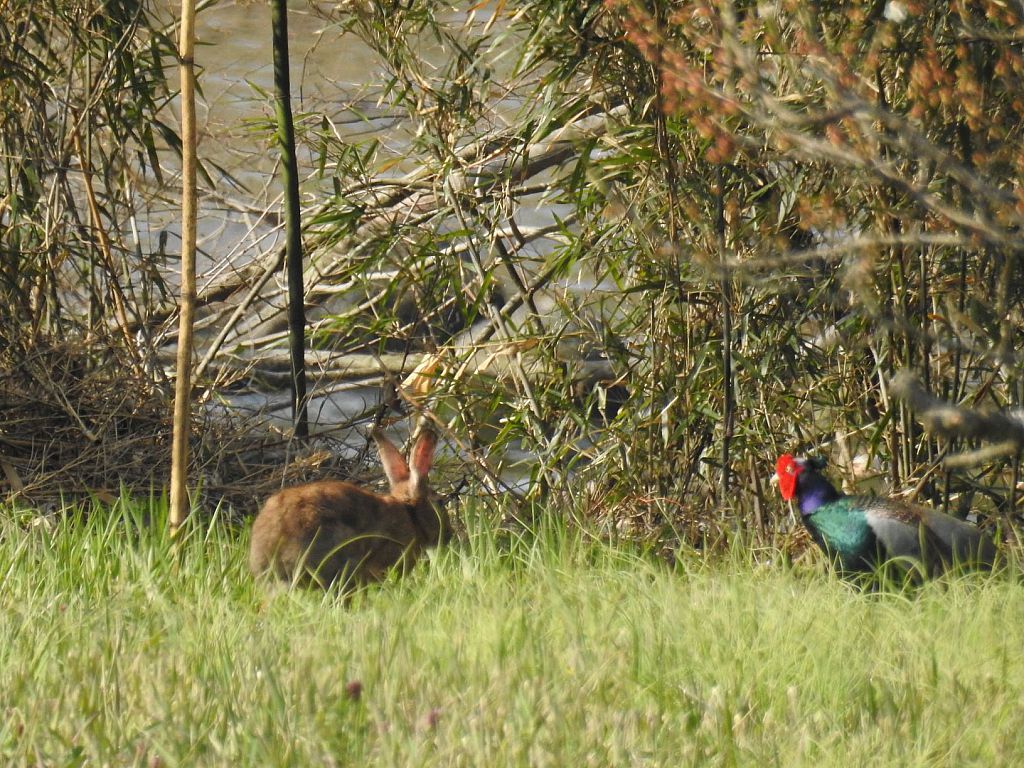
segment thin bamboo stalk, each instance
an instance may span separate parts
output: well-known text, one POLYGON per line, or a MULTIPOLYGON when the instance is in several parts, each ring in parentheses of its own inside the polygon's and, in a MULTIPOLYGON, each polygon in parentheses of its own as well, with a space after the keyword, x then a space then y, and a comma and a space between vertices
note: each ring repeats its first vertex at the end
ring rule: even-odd
MULTIPOLYGON (((727 270, 723 270, 720 283, 722 315, 722 359, 723 381, 723 425, 721 459, 722 463, 720 491, 723 503, 729 496, 731 481, 731 443, 734 431, 735 411, 735 396, 732 366, 732 304, 731 275, 727 270)), ((720 260, 724 262, 726 257, 725 181, 722 165, 716 168, 717 183, 716 212, 716 225, 717 243, 720 260)))
POLYGON ((196 297, 195 263, 197 232, 197 184, 194 48, 195 0, 182 0, 182 18, 179 42, 179 68, 181 85, 182 195, 182 237, 180 307, 173 424, 169 523, 172 535, 178 531, 188 513, 187 475, 190 417, 192 336, 196 297))

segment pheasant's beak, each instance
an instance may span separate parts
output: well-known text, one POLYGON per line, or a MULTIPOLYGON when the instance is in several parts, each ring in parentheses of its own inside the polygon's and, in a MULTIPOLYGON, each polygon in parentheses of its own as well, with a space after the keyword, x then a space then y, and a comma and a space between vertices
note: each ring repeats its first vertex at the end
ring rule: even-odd
POLYGON ((779 483, 779 479, 777 474, 773 473, 770 478, 769 485, 773 487, 777 487, 779 483))

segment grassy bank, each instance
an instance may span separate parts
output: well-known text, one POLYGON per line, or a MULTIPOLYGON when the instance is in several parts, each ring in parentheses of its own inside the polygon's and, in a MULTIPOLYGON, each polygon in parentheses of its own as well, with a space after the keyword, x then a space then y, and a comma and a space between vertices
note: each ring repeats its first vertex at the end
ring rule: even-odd
POLYGON ((244 574, 245 535, 220 526, 192 531, 175 559, 163 538, 138 522, 142 509, 51 529, 17 525, 6 511, 0 534, 0 763, 41 765, 480 766, 683 765, 1013 765, 1024 761, 1024 590, 1005 575, 930 585, 914 595, 863 594, 819 573, 725 561, 669 567, 632 551, 553 531, 500 544, 482 529, 403 582, 369 590, 348 604, 314 592, 264 592, 244 574))

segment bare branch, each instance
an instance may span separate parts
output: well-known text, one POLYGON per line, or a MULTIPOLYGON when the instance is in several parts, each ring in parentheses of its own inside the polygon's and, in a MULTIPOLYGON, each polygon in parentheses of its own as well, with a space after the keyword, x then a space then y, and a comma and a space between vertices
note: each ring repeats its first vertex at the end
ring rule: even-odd
POLYGON ((948 436, 979 440, 996 443, 990 447, 948 457, 944 464, 951 469, 978 465, 1000 457, 1019 453, 1024 445, 1024 421, 1019 413, 1008 411, 992 411, 984 412, 946 402, 928 393, 912 372, 904 370, 897 373, 890 382, 890 391, 906 403, 928 431, 948 436))

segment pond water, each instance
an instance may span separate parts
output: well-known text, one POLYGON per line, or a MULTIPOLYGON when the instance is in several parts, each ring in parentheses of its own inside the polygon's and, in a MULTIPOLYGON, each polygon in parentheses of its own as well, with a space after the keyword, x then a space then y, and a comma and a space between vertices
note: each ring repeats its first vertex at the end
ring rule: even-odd
MULTIPOLYGON (((276 151, 268 150, 274 118, 274 95, 270 7, 266 2, 218 2, 198 13, 196 29, 196 54, 200 92, 197 96, 199 156, 215 183, 214 195, 207 195, 201 180, 198 269, 199 287, 283 245, 283 232, 279 224, 279 160, 276 151)), ((373 128, 371 124, 347 120, 342 107, 377 86, 384 76, 376 70, 375 57, 352 33, 343 35, 306 3, 291 3, 288 14, 293 113, 299 121, 304 113, 325 114, 354 140, 373 128)), ((338 389, 310 404, 311 427, 331 430, 332 426, 345 423, 378 403, 379 387, 359 384, 338 389)), ((288 393, 249 391, 227 394, 219 406, 264 416, 284 430, 290 422, 288 393)), ((179 209, 173 205, 153 211, 143 237, 169 236, 171 253, 180 249, 179 209)), ((349 429, 334 435, 354 450, 362 447, 362 437, 349 429)), ((179 17, 180 4, 163 1, 161 16, 168 20, 179 17)), ((313 158, 299 153, 300 176, 309 177, 314 169, 313 158)), ((163 157, 169 168, 179 167, 174 157, 163 157)), ((177 88, 178 70, 169 71, 173 87, 177 88)), ((177 285, 177 275, 171 271, 168 282, 177 285)), ((197 334, 200 344, 209 339, 201 331, 197 334)), ((374 107, 368 104, 365 111, 372 116, 374 107)))
MULTIPOLYGON (((198 100, 199 155, 216 183, 215 195, 202 194, 200 205, 200 252, 197 262, 201 285, 282 245, 277 151, 267 150, 274 117, 270 9, 266 3, 218 2, 198 14, 196 54, 201 90, 198 100)), ((411 137, 378 106, 375 96, 388 80, 375 55, 354 34, 344 34, 307 3, 291 3, 288 16, 293 110, 298 122, 306 114, 327 116, 342 137, 355 141, 372 137, 401 149, 411 137), (364 119, 352 118, 354 102, 364 119)), ((328 432, 342 443, 342 450, 360 451, 365 445, 364 429, 344 426, 376 407, 381 393, 377 379, 332 386, 330 392, 314 397, 310 405, 311 429, 328 432)), ((288 393, 249 390, 230 393, 217 406, 263 414, 284 430, 289 424, 288 393)), ((144 237, 155 238, 160 231, 171 237, 170 253, 179 251, 178 209, 170 206, 164 211, 155 211, 144 237)), ((525 206, 515 216, 521 226, 544 226, 553 222, 553 215, 565 216, 567 208, 541 205, 539 199, 532 210, 525 206)), ((298 159, 307 206, 319 183, 328 191, 331 179, 316 180, 316 158, 300 151, 298 159)), ((179 5, 167 2, 163 7, 167 19, 177 15, 179 5)), ((593 290, 593 282, 584 276, 575 285, 576 290, 593 290)), ((209 330, 198 334, 200 345, 209 339, 209 330)), ((515 452, 504 458, 514 461, 525 457, 515 452)), ((423 56, 442 55, 426 46, 423 56)), ((519 107, 509 102, 510 113, 519 107)), ((513 468, 510 477, 522 474, 513 468)))

